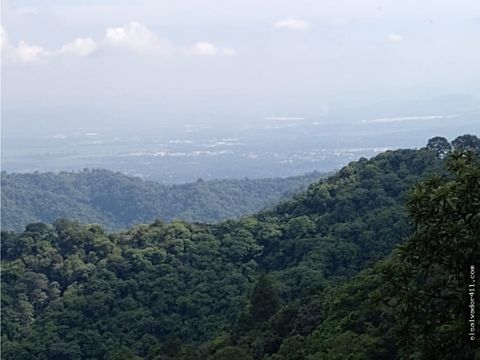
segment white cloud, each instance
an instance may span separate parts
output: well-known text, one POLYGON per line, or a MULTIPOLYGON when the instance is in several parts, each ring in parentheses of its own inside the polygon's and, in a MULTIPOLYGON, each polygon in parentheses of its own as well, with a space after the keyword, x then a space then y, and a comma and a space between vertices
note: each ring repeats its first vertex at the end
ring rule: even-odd
POLYGON ((391 33, 390 35, 389 33, 388 39, 389 41, 397 43, 398 42, 400 42, 404 40, 404 37, 401 35, 395 33, 391 33))
POLYGON ((218 48, 215 44, 207 42, 197 42, 196 44, 186 50, 186 54, 201 56, 230 56, 235 55, 236 51, 232 48, 218 48))
POLYGON ((168 42, 160 39, 151 31, 141 24, 137 22, 133 22, 123 27, 113 27, 107 28, 105 35, 105 43, 110 46, 128 49, 141 52, 151 52, 163 55, 167 55, 172 51, 168 42))
POLYGON ((294 18, 288 18, 276 22, 272 25, 276 29, 283 29, 297 31, 302 31, 307 30, 310 26, 310 24, 303 20, 294 18))
POLYGON ((40 60, 44 57, 49 55, 50 53, 43 48, 39 46, 31 45, 28 44, 24 41, 20 41, 17 47, 13 48, 13 56, 14 60, 26 63, 34 62, 38 62, 40 60))
POLYGON ((3 27, 0 27, 1 53, 3 59, 19 62, 28 63, 37 62, 46 56, 51 54, 41 46, 31 45, 28 44, 24 41, 20 41, 16 47, 11 44, 8 38, 8 34, 3 27))
POLYGON ((48 56, 72 55, 75 56, 88 56, 101 48, 108 49, 119 48, 131 51, 159 56, 164 56, 169 55, 175 52, 178 54, 210 57, 217 56, 232 56, 236 54, 236 49, 228 47, 218 47, 214 44, 209 42, 198 42, 190 47, 181 47, 175 48, 167 41, 160 38, 154 33, 143 25, 137 22, 132 22, 124 26, 118 27, 107 27, 104 38, 99 41, 96 41, 89 37, 79 37, 58 49, 49 51, 40 46, 30 45, 21 40, 15 48, 9 43, 6 31, 1 26, 1 40, 2 56, 8 60, 26 63, 34 63, 48 56))
POLYGON ((97 50, 99 46, 93 39, 89 38, 76 38, 74 41, 67 44, 62 47, 59 52, 62 54, 82 56, 87 56, 97 50))

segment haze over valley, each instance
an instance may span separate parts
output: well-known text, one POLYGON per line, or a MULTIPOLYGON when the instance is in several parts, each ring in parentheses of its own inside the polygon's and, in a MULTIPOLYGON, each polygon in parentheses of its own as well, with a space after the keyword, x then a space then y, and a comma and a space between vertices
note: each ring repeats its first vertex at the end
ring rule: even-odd
MULTIPOLYGON (((421 147, 431 134, 441 134, 453 140, 459 130, 474 133, 480 133, 480 107, 476 98, 456 95, 448 96, 430 101, 399 104, 380 104, 374 108, 339 109, 315 116, 272 116, 247 121, 242 125, 229 128, 222 124, 214 125, 199 121, 195 123, 177 126, 173 124, 155 128, 148 132, 143 128, 133 128, 128 133, 120 127, 108 129, 93 125, 80 125, 76 130, 61 125, 55 129, 42 129, 37 132, 26 131, 22 133, 7 128, 3 135, 2 168, 9 172, 77 171, 86 168, 103 168, 164 183, 184 183, 202 179, 288 177, 315 171, 327 172, 338 169, 350 161, 364 157, 368 158, 388 149, 421 147)), ((53 111, 43 113, 46 118, 58 116, 53 111)), ((72 112, 72 117, 80 116, 72 112)))
POLYGON ((7 172, 58 171, 104 168, 165 183, 183 183, 198 179, 286 177, 313 171, 332 171, 361 156, 369 157, 386 149, 421 147, 428 138, 439 135, 452 139, 463 133, 479 133, 480 94, 478 1, 464 0, 460 6, 429 0, 422 6, 411 0, 405 2, 365 0, 360 3, 350 0, 314 4, 310 1, 241 1, 227 2, 211 0, 204 4, 189 0, 172 2, 142 0, 137 4, 104 0, 89 2, 24 1, 2 1, 2 166, 7 172))

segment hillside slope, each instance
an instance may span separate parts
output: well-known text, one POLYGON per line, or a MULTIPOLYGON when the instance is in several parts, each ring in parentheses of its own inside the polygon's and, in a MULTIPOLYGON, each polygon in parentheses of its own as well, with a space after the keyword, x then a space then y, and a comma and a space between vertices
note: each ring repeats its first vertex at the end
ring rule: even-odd
POLYGON ((67 218, 77 220, 83 223, 98 223, 110 230, 124 229, 134 224, 151 222, 158 218, 167 221, 175 219, 188 221, 215 222, 229 218, 238 218, 247 214, 251 214, 275 203, 285 196, 301 189, 326 175, 316 172, 300 176, 286 178, 201 181, 180 185, 168 186, 104 170, 91 170, 75 173, 61 173, 9 174, 2 172, 1 181, 2 195, 2 229, 22 231, 26 224, 39 221, 49 223, 59 218, 67 218))
POLYGON ((326 290, 351 278, 384 257, 411 234, 404 206, 407 190, 430 173, 439 172, 442 162, 429 150, 398 150, 383 153, 371 159, 351 163, 334 176, 311 185, 308 190, 268 211, 236 221, 231 220, 215 225, 175 222, 168 224, 158 221, 150 225, 141 225, 124 232, 108 234, 98 226, 84 226, 68 221, 58 221, 54 225, 32 224, 22 234, 2 233, 3 275, 2 318, 3 352, 19 359, 82 359, 166 359, 302 359, 306 356, 288 357, 297 340, 313 331, 325 319, 322 297, 326 290))

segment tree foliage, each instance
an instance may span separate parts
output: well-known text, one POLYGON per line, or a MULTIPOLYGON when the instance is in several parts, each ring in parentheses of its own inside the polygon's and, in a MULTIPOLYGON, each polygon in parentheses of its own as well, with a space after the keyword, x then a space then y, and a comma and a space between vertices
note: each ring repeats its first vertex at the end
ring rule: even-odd
POLYGON ((169 186, 104 170, 96 169, 73 173, 62 172, 57 174, 52 173, 14 174, 1 173, 2 201, 1 215, 2 229, 22 231, 27 223, 40 222, 51 223, 59 218, 67 218, 86 223, 98 223, 110 230, 124 229, 139 223, 153 222, 157 217, 167 221, 177 220, 215 222, 229 218, 235 218, 254 213, 273 204, 327 175, 317 172, 290 178, 199 181, 193 183, 169 186))
POLYGON ((466 134, 456 138, 456 139, 452 141, 452 146, 455 150, 462 151, 471 151, 478 154, 480 153, 480 139, 475 135, 470 134, 466 134))
POLYGON ((414 224, 415 233, 400 250, 399 258, 402 266, 398 272, 399 307, 403 323, 401 339, 405 344, 404 355, 415 353, 421 359, 449 359, 455 356, 466 359, 473 356, 473 342, 467 341, 470 330, 470 307, 469 284, 473 283, 471 277, 471 267, 478 263, 479 255, 478 244, 480 240, 480 166, 472 151, 454 153, 447 159, 446 166, 452 177, 433 176, 418 184, 411 193, 407 205, 410 214, 414 224))
POLYGON ((269 210, 241 219, 212 224, 156 221, 149 225, 137 225, 126 231, 108 233, 99 226, 61 220, 48 225, 42 223, 30 224, 23 233, 2 232, 2 350, 4 359, 259 359, 272 360, 337 359, 452 359, 457 353, 468 358, 472 353, 463 335, 465 270, 478 257, 480 186, 479 165, 473 153, 454 153, 443 160, 427 149, 387 151, 371 159, 351 163, 333 176, 313 184, 305 191, 269 210))
POLYGON ((437 157, 442 158, 444 158, 452 149, 452 145, 451 145, 446 138, 437 136, 433 138, 429 139, 427 144, 426 149, 435 153, 437 157))

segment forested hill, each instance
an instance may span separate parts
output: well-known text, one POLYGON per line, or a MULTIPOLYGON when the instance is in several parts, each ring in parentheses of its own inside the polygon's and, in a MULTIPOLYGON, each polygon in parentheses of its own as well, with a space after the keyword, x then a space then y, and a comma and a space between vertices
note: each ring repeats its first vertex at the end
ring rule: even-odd
POLYGON ((50 223, 59 218, 67 218, 77 220, 83 223, 98 223, 110 230, 126 228, 134 224, 151 222, 158 218, 167 221, 175 219, 189 221, 214 222, 229 218, 238 218, 244 215, 254 213, 277 202, 285 196, 290 195, 325 176, 318 172, 288 178, 199 181, 192 183, 169 186, 105 170, 88 170, 76 173, 54 173, 8 174, 2 171, 1 182, 2 194, 1 225, 4 230, 11 229, 22 231, 26 224, 39 221, 50 223))
POLYGON ((6 359, 103 359, 107 360, 146 359, 212 360, 417 359, 448 360, 458 358, 473 359, 472 345, 466 336, 468 310, 465 273, 480 255, 477 247, 480 231, 480 165, 473 152, 461 151, 450 154, 443 145, 437 148, 431 142, 426 149, 388 151, 370 159, 351 163, 335 175, 313 184, 304 192, 268 211, 244 218, 215 224, 157 221, 149 225, 138 225, 126 231, 109 234, 100 227, 61 220, 52 224, 30 224, 23 233, 2 232, 2 357, 6 359), (390 253, 402 243, 400 250, 390 253))

